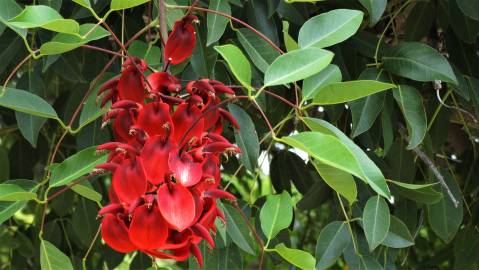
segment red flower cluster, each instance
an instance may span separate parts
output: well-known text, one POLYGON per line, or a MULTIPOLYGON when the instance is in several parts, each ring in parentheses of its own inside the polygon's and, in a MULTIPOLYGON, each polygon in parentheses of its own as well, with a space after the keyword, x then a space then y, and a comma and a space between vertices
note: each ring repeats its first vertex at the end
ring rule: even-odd
MULTIPOLYGON (((102 104, 112 101, 111 109, 104 117, 104 123, 111 122, 116 141, 103 144, 97 148, 101 151, 110 151, 107 163, 98 166, 99 169, 112 171, 112 184, 110 190, 111 203, 100 210, 99 215, 103 217, 101 228, 104 241, 116 251, 126 253, 138 250, 155 257, 173 259, 181 261, 187 259, 191 252, 202 266, 203 262, 201 253, 197 245, 204 239, 213 249, 214 241, 210 233, 216 233, 215 221, 218 216, 224 221, 224 215, 217 206, 216 199, 221 198, 235 200, 234 196, 219 188, 221 155, 239 153, 240 149, 221 136, 224 119, 238 128, 236 121, 229 112, 220 108, 220 95, 234 95, 233 90, 218 81, 206 79, 189 82, 185 88, 187 94, 180 98, 179 93, 182 87, 177 78, 166 72, 156 72, 144 77, 147 66, 145 62, 136 58, 130 58, 124 62, 121 76, 108 81, 100 90, 100 94, 104 95, 102 104)), ((195 42, 194 31, 191 23, 196 17, 190 15, 176 23, 167 43, 165 53, 171 63, 178 63, 189 57, 195 42)))

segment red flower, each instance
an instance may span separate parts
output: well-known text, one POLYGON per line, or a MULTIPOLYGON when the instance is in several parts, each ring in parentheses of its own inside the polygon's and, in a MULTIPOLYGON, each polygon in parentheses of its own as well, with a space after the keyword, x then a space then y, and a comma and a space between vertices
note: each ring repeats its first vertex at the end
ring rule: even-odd
POLYGON ((165 58, 172 64, 178 64, 188 58, 192 53, 195 46, 196 41, 195 30, 192 23, 198 21, 197 17, 193 15, 186 15, 182 20, 175 22, 173 29, 169 36, 165 46, 165 58))
MULTIPOLYGON (((103 217, 101 228, 104 241, 116 251, 126 253, 137 250, 158 258, 174 259, 180 261, 186 260, 191 254, 196 257, 200 265, 204 262, 198 244, 204 239, 213 249, 214 241, 211 232, 216 233, 215 219, 219 218, 224 221, 224 215, 217 206, 216 199, 235 200, 233 195, 219 188, 221 182, 220 169, 222 155, 239 153, 240 149, 221 135, 224 119, 237 127, 237 122, 230 113, 220 107, 221 95, 234 95, 233 90, 218 81, 205 79, 189 82, 186 87, 187 97, 179 97, 181 86, 177 78, 166 72, 151 73, 144 81, 145 62, 136 58, 132 58, 125 62, 121 76, 107 82, 102 88, 100 95, 110 90, 103 98, 103 103, 112 102, 111 109, 104 115, 104 124, 111 121, 115 142, 109 142, 98 146, 98 151, 110 151, 107 163, 97 166, 98 169, 111 171, 113 175, 109 195, 111 203, 100 210, 98 215, 103 217)), ((172 63, 178 63, 190 56, 195 40, 193 27, 191 23, 197 17, 189 15, 176 23, 167 43, 165 54, 170 58, 172 63)))

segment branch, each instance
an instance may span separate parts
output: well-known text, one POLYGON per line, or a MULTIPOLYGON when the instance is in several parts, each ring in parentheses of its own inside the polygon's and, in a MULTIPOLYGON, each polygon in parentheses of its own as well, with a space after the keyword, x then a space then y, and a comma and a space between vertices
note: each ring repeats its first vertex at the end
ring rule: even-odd
MULTIPOLYGON (((159 12, 159 18, 160 34, 163 46, 163 52, 164 52, 165 47, 168 35, 167 23, 166 10, 165 0, 158 0, 159 12)), ((163 62, 164 67, 166 67, 167 63, 167 59, 166 58, 165 53, 163 53, 163 62)))
MULTIPOLYGON (((450 188, 447 184, 444 177, 440 172, 438 168, 430 158, 421 150, 419 146, 412 149, 412 150, 429 168, 433 173, 441 185, 448 195, 452 203, 453 203, 456 209, 459 205, 459 202, 455 197, 450 188)), ((405 130, 404 126, 401 124, 399 124, 400 133, 403 134, 405 130)), ((408 141, 407 139, 404 140, 408 141)))

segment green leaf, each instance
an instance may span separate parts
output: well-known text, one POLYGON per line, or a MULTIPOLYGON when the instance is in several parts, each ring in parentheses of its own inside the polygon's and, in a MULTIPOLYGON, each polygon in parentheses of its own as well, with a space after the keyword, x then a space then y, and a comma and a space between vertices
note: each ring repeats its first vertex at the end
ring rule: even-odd
POLYGON ((88 199, 96 202, 100 202, 102 198, 102 195, 96 191, 94 189, 90 182, 83 182, 76 185, 72 186, 72 190, 78 194, 88 199))
POLYGON ((352 36, 358 30, 363 18, 363 12, 355 10, 343 9, 336 9, 313 17, 306 22, 301 28, 299 32, 298 41, 300 47, 305 48, 313 46, 319 48, 329 47, 345 40, 352 36))
POLYGON ((467 16, 477 21, 479 21, 479 1, 477 0, 456 0, 457 4, 463 13, 467 16))
POLYGON ((9 20, 9 24, 16 27, 21 28, 36 28, 38 27, 53 31, 62 33, 77 34, 79 31, 79 24, 75 21, 71 19, 64 19, 57 11, 52 8, 48 6, 40 5, 36 5, 34 6, 26 6, 24 10, 19 14, 15 17, 9 20))
POLYGON ((6 87, 3 96, 0 97, 0 106, 15 110, 21 112, 46 118, 59 119, 55 111, 50 104, 38 96, 27 91, 6 87))
POLYGON ((248 29, 244 28, 236 29, 236 34, 239 41, 256 67, 263 72, 266 72, 269 66, 280 54, 270 46, 267 42, 262 39, 257 35, 248 29))
MULTIPOLYGON (((361 173, 358 177, 367 183, 379 194, 387 198, 390 198, 390 192, 385 179, 380 170, 375 164, 364 152, 364 151, 343 133, 338 129, 329 123, 323 120, 312 118, 303 118, 306 125, 313 131, 317 131, 331 135, 340 140, 343 145, 349 149, 359 166, 361 173)), ((352 173, 352 174, 357 176, 356 174, 352 173)))
POLYGON ((362 173, 353 155, 347 147, 339 140, 336 137, 319 132, 302 132, 295 135, 281 138, 281 141, 291 146, 306 152, 312 157, 325 164, 352 174, 361 178, 362 173))
POLYGON ((303 96, 302 100, 305 101, 311 99, 324 87, 330 84, 340 82, 342 81, 342 75, 340 70, 338 66, 333 64, 330 64, 325 68, 317 74, 307 78, 303 80, 302 91, 302 96, 303 96))
POLYGON ((244 165, 247 170, 253 172, 257 166, 260 151, 260 147, 257 133, 253 122, 250 117, 242 108, 238 106, 233 104, 228 105, 229 110, 236 120, 241 128, 239 130, 235 130, 235 140, 238 146, 242 151, 240 159, 242 164, 244 165))
POLYGON ((110 10, 114 11, 128 9, 133 7, 138 6, 147 2, 149 2, 149 0, 112 0, 110 6, 110 10))
POLYGON ((40 48, 40 53, 43 55, 51 55, 60 54, 74 49, 79 47, 92 41, 97 40, 110 35, 110 33, 106 30, 100 26, 96 26, 95 24, 82 24, 79 29, 79 36, 61 33, 57 34, 52 40, 43 44, 40 48), (80 36, 85 37, 86 38, 81 38, 80 36))
POLYGON ((382 244, 388 247, 395 248, 403 248, 414 245, 414 240, 409 231, 406 225, 399 219, 391 214, 390 219, 390 224, 389 231, 387 235, 382 244))
POLYGON ((16 110, 15 115, 17 122, 18 127, 21 133, 26 140, 34 147, 36 147, 38 137, 40 130, 45 123, 46 119, 42 117, 34 116, 24 113, 17 111, 16 110))
POLYGON ((379 196, 375 196, 370 198, 369 198, 364 208, 363 215, 363 227, 368 244, 371 251, 375 249, 379 245, 383 242, 386 237, 389 230, 390 224, 390 215, 388 206, 384 199, 379 196))
MULTIPOLYGON (((355 137, 365 132, 370 129, 383 109, 384 104, 386 95, 385 91, 376 94, 370 95, 366 97, 358 99, 349 103, 350 108, 353 127, 352 130, 352 136, 355 137)), ((379 70, 375 68, 367 68, 360 74, 359 79, 366 80, 373 80, 385 82, 390 82, 383 70, 379 70)))
MULTIPOLYGON (((6 202, 1 202, 0 200, 0 224, 7 220, 12 216, 18 211, 25 207, 27 203, 26 201, 6 202)), ((25 180, 21 179, 22 180, 9 180, 2 183, 3 184, 10 184, 18 186, 24 190, 34 193, 37 189, 37 183, 33 181, 29 180, 25 180)))
POLYGON ((94 146, 83 150, 69 157, 60 164, 54 167, 51 171, 50 183, 50 187, 56 187, 69 184, 69 183, 85 174, 92 172, 95 166, 106 162, 107 155, 103 154, 96 154, 96 146, 94 146))
POLYGON ((261 227, 267 239, 267 244, 272 239, 283 229, 287 228, 291 224, 293 217, 293 203, 291 198, 288 192, 284 191, 282 192, 284 193, 276 195, 267 195, 265 204, 261 207, 260 215, 261 227))
MULTIPOLYGON (((208 46, 220 39, 224 32, 226 27, 229 20, 226 18, 215 13, 207 13, 207 30, 208 28, 207 36, 207 40, 206 45, 208 46)), ((231 14, 231 8, 228 0, 210 0, 209 3, 209 9, 221 12, 228 14, 231 14)))
POLYGON ((40 258, 41 270, 60 270, 58 269, 67 270, 73 270, 73 266, 69 258, 61 251, 48 241, 41 239, 40 244, 40 258))
MULTIPOLYGON (((21 7, 16 1, 17 0, 3 0, 1 6, 2 4, 2 8, 0 8, 0 29, 3 22, 3 24, 4 24, 13 30, 22 37, 24 37, 25 38, 27 34, 27 30, 13 26, 7 21, 9 20, 22 12, 22 8, 21 7)), ((1 32, 0 30, 0 36, 1 34, 2 30, 1 32)))
POLYGON ((332 83, 320 89, 315 95, 313 100, 313 104, 326 105, 342 103, 355 100, 361 98, 386 90, 397 87, 392 84, 371 80, 355 80, 357 81, 340 82, 336 83, 332 83))
POLYGON ((254 241, 251 236, 249 228, 246 222, 238 211, 232 206, 228 204, 222 204, 222 209, 225 214, 226 220, 227 220, 226 225, 226 231, 236 245, 244 251, 252 255, 255 255, 254 247, 254 241))
POLYGON ((393 91, 393 95, 401 110, 406 120, 409 137, 409 143, 406 149, 412 149, 418 146, 423 140, 426 134, 427 130, 427 121, 424 107, 422 101, 422 96, 416 88, 409 86, 405 85, 401 85, 393 91))
POLYGON ((470 225, 459 233, 454 242, 454 269, 473 269, 472 265, 474 265, 478 260, 477 251, 479 247, 479 234, 474 227, 470 225))
POLYGON ((385 69, 397 75, 418 81, 425 82, 429 81, 440 80, 452 83, 457 84, 457 80, 453 71, 447 60, 437 51, 425 44, 417 42, 401 42, 396 46, 389 50, 382 59, 385 69))
POLYGON ((309 48, 305 49, 300 49, 292 51, 280 56, 270 65, 265 74, 264 81, 265 86, 281 85, 304 79, 317 73, 324 69, 331 62, 334 55, 332 52, 317 48, 309 48))
POLYGON ((50 7, 57 11, 61 10, 62 0, 39 0, 39 2, 37 2, 41 5, 45 5, 50 7))
POLYGON ((26 201, 31 200, 37 197, 36 193, 28 191, 17 185, 13 184, 7 184, 3 183, 1 184, 0 185, 0 201, 26 201))
POLYGON ((351 240, 351 237, 347 229, 347 225, 343 222, 338 221, 334 221, 325 226, 321 231, 318 240, 317 240, 315 257, 319 259, 319 260, 316 266, 316 270, 328 269, 330 267, 335 263, 349 244, 351 240))
POLYGON ((455 198, 458 199, 459 203, 458 207, 456 208, 445 190, 441 187, 436 187, 442 191, 443 197, 438 203, 427 205, 428 220, 431 227, 435 234, 441 238, 444 242, 448 243, 453 240, 463 220, 463 204, 461 191, 456 182, 449 172, 442 171, 445 180, 455 198))
POLYGON ((158 66, 161 62, 162 55, 161 52, 160 48, 151 44, 149 44, 143 41, 138 40, 134 40, 128 47, 128 51, 132 56, 136 56, 140 58, 145 60, 150 66, 158 66))
POLYGON ((434 189, 436 183, 428 184, 412 184, 394 181, 392 180, 387 180, 395 185, 396 185, 393 190, 402 196, 419 203, 432 204, 439 202, 443 198, 442 194, 434 189))
POLYGON ((371 27, 375 25, 381 18, 386 8, 387 2, 387 0, 359 0, 359 1, 369 13, 369 26, 371 27))
POLYGON ((282 243, 275 246, 274 251, 275 251, 284 259, 293 265, 299 268, 299 269, 308 270, 314 270, 315 268, 316 261, 314 257, 310 254, 309 253, 302 250, 288 248, 282 243))
POLYGON ((299 45, 297 43, 289 34, 289 22, 287 21, 282 21, 283 28, 282 32, 283 32, 284 41, 286 48, 288 52, 298 49, 299 49, 299 45))
POLYGON ((352 175, 343 171, 327 165, 317 162, 313 162, 313 164, 323 180, 334 190, 347 199, 351 205, 353 204, 356 199, 357 195, 357 187, 352 175))
POLYGON ((91 6, 90 0, 71 0, 74 2, 84 7, 88 8, 92 7, 91 6))
POLYGON ((251 85, 251 69, 250 64, 248 60, 244 55, 240 49, 234 45, 230 44, 226 44, 228 45, 216 46, 214 47, 226 61, 231 71, 236 78, 243 86, 252 91, 253 89, 251 85))

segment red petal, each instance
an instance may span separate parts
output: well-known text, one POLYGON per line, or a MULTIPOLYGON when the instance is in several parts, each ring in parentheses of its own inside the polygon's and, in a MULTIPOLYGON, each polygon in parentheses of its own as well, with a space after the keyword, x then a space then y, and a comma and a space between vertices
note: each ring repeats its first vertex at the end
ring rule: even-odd
POLYGON ((154 136, 147 141, 142 150, 141 155, 146 175, 149 182, 155 185, 157 185, 164 182, 165 174, 169 173, 170 171, 168 164, 169 155, 172 150, 176 147, 173 142, 169 140, 165 142, 162 138, 158 136, 154 136))
POLYGON ((173 228, 181 232, 182 231, 189 227, 194 220, 195 216, 195 204, 193 196, 188 189, 179 184, 170 183, 162 185, 158 190, 157 195, 157 200, 160 211, 162 215, 171 226, 173 228))
POLYGON ((165 57, 169 60, 171 64, 176 64, 180 63, 189 57, 192 53, 195 46, 196 40, 195 32, 194 28, 191 24, 191 17, 197 17, 190 15, 186 16, 180 21, 175 22, 173 30, 169 36, 165 46, 165 57))
POLYGON ((102 238, 111 248, 119 252, 124 253, 128 253, 136 250, 137 249, 134 245, 129 239, 128 234, 128 230, 123 220, 122 220, 116 215, 111 214, 107 214, 103 219, 101 225, 102 238))
POLYGON ((149 210, 147 205, 143 205, 136 208, 133 215, 129 230, 129 235, 132 242, 140 249, 154 249, 159 248, 164 245, 168 236, 168 226, 161 214, 157 206, 153 205, 149 210))
POLYGON ((195 106, 191 106, 189 109, 189 103, 183 103, 178 106, 173 116, 173 122, 175 127, 174 138, 178 143, 185 143, 189 142, 192 138, 200 139, 203 132, 204 124, 204 119, 196 120, 201 115, 201 111, 195 106))
POLYGON ((118 87, 119 98, 122 100, 131 100, 143 104, 144 102, 144 83, 143 78, 140 72, 134 66, 130 66, 124 70, 118 82, 118 87))
POLYGON ((102 216, 108 214, 115 214, 123 211, 124 210, 122 205, 117 203, 112 203, 106 206, 102 207, 98 213, 99 216, 102 216))
POLYGON ((131 126, 133 125, 132 115, 131 115, 130 111, 126 110, 119 112, 115 119, 113 123, 113 131, 115 135, 115 137, 124 142, 128 141, 133 137, 130 133, 131 126))
POLYGON ((178 151, 174 152, 171 152, 169 158, 168 163, 170 168, 174 174, 175 177, 182 186, 188 187, 192 186, 196 184, 201 180, 202 172, 202 168, 201 163, 194 162, 190 154, 184 152, 180 158, 178 155, 178 151))
POLYGON ((149 89, 153 92, 161 92, 166 93, 171 92, 176 93, 180 91, 181 87, 181 85, 176 77, 173 76, 166 72, 157 72, 150 74, 147 79, 149 84, 150 85, 152 89, 149 89))
POLYGON ((122 165, 117 168, 113 174, 112 185, 119 199, 122 201, 130 203, 134 202, 137 198, 143 196, 147 189, 147 183, 146 178, 140 158, 137 158, 135 161, 125 160, 122 165))
POLYGON ((214 248, 215 244, 215 243, 209 232, 204 226, 199 223, 196 223, 192 228, 195 234, 206 240, 208 244, 209 244, 211 248, 214 248))
POLYGON ((170 116, 170 107, 168 104, 160 102, 153 102, 144 106, 142 110, 140 110, 137 120, 137 124, 150 136, 158 135, 167 138, 169 134, 173 133, 173 124, 172 120, 170 116))
POLYGON ((190 254, 189 251, 189 246, 186 246, 186 247, 178 249, 173 250, 172 254, 159 251, 155 250, 145 250, 146 253, 154 257, 160 258, 163 259, 172 259, 178 261, 182 261, 187 260, 190 254))
POLYGON ((190 252, 195 256, 200 267, 203 267, 203 257, 201 251, 198 247, 197 245, 191 245, 190 248, 190 252))

